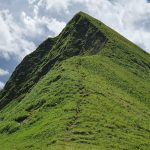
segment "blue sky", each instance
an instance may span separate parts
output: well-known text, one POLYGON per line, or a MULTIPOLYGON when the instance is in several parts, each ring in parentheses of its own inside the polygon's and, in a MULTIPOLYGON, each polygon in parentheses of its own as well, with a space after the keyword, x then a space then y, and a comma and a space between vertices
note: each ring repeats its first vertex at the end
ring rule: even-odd
POLYGON ((73 15, 79 11, 83 11, 102 21, 106 24, 120 33, 141 47, 146 51, 150 52, 150 3, 146 0, 131 0, 127 2, 126 0, 60 0, 9 0, 0 0, 0 64, 0 88, 2 88, 10 76, 16 65, 20 63, 24 56, 32 52, 42 41, 48 37, 53 37, 59 34, 66 24, 73 16, 73 15))

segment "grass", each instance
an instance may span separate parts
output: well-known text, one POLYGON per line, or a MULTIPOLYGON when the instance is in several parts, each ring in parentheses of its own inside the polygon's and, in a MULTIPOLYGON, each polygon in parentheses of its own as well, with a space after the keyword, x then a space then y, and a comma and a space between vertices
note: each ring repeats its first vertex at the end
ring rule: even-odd
MULTIPOLYGON (((61 64, 55 66, 53 70, 46 75, 21 102, 15 106, 10 104, 9 111, 7 109, 2 112, 3 116, 6 120, 10 120, 13 118, 21 118, 24 116, 29 116, 19 124, 19 129, 14 133, 6 132, 1 144, 7 145, 11 149, 4 140, 9 138, 9 142, 21 147, 28 147, 28 140, 30 141, 31 149, 37 147, 42 148, 38 141, 39 141, 48 148, 52 145, 76 144, 75 148, 81 145, 86 146, 88 144, 94 148, 103 147, 103 149, 149 149, 149 131, 150 129, 148 125, 150 120, 148 119, 150 114, 148 106, 141 98, 133 93, 147 93, 142 87, 146 84, 146 80, 141 81, 141 78, 126 70, 123 67, 116 64, 108 59, 98 55, 94 56, 74 57, 65 61, 61 64), (135 84, 138 80, 140 81, 139 85, 135 84), (134 89, 134 92, 129 90, 130 88, 134 89), (19 141, 20 142, 15 144, 15 141, 19 141), (126 78, 130 76, 133 78, 126 78)), ((16 119, 11 122, 15 123, 16 119)))
MULTIPOLYGON (((149 91, 150 85, 150 56, 142 50, 106 26, 102 23, 83 13, 80 13, 73 18, 58 37, 52 49, 42 58, 42 62, 35 66, 38 67, 29 75, 33 77, 22 82, 19 87, 24 88, 26 92, 18 93, 18 98, 12 98, 9 102, 0 112, 0 150, 12 150, 41 149, 46 150, 51 149, 62 150, 60 149, 73 150, 79 149, 94 150, 116 150, 125 149, 134 150, 138 149, 145 150, 149 150, 150 146, 150 140, 149 136, 150 130, 149 123, 150 109, 150 105, 149 101, 150 97, 149 91), (34 75, 38 76, 41 72, 50 62, 54 62, 46 72, 40 76, 38 82, 33 84, 31 89, 27 90, 25 85, 29 84, 34 79, 34 75), (85 23, 87 28, 82 27, 85 23)), ((4 96, 2 100, 3 101, 7 98, 4 96)))

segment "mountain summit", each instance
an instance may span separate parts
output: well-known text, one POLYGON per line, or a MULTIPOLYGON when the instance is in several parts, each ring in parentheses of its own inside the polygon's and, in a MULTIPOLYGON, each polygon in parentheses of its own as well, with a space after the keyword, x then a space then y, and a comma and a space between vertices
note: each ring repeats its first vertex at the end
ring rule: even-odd
POLYGON ((22 62, 17 67, 3 89, 0 94, 0 149, 4 150, 17 149, 45 149, 43 150, 54 149, 84 149, 88 150, 95 149, 139 149, 148 150, 150 146, 149 141, 149 134, 150 130, 149 125, 150 105, 149 101, 150 97, 149 91, 150 87, 150 55, 134 44, 101 22, 82 12, 78 12, 71 20, 57 37, 47 39, 32 53, 24 58, 22 62))

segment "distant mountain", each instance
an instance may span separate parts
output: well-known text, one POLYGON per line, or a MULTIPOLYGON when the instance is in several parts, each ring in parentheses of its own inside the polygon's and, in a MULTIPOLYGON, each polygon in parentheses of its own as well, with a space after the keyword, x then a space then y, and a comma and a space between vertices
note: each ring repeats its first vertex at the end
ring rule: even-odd
POLYGON ((101 22, 82 12, 78 12, 58 36, 54 38, 48 38, 32 53, 24 58, 24 59, 17 67, 2 91, 0 93, 0 150, 11 150, 15 149, 22 150, 38 149, 47 150, 61 150, 69 149, 76 150, 80 149, 91 150, 107 149, 114 150, 132 150, 137 149, 146 150, 150 150, 150 116, 150 55, 134 44, 116 32, 105 25, 101 22))

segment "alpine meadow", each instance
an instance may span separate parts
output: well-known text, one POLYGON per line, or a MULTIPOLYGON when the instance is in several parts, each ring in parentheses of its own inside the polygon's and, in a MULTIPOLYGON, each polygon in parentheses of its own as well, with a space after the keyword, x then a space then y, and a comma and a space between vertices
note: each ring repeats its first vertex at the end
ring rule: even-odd
POLYGON ((22 62, 18 65, 3 89, 0 93, 0 150, 150 150, 150 54, 146 52, 98 20, 83 12, 79 12, 73 17, 60 34, 56 37, 47 39, 33 52, 25 57, 22 62))

